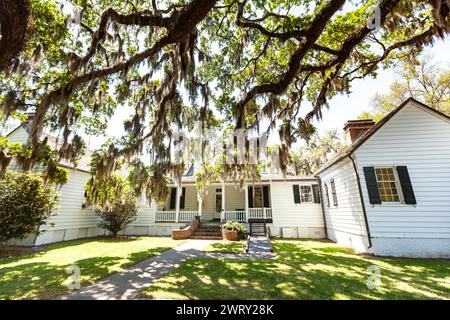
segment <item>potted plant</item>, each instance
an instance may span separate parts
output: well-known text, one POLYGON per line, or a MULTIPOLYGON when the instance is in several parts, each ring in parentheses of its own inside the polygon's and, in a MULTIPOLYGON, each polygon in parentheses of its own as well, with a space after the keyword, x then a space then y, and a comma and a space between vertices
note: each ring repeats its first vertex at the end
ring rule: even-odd
POLYGON ((236 241, 240 239, 245 237, 247 231, 244 225, 240 223, 231 221, 229 221, 222 225, 222 231, 224 240, 236 241))

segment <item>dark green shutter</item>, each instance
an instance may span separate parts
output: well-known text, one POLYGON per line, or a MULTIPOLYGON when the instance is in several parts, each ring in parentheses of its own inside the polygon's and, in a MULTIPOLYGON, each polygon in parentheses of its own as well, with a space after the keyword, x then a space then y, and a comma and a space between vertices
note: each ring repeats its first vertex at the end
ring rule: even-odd
POLYGON ((301 203, 300 197, 299 186, 300 185, 293 185, 293 191, 294 199, 294 203, 301 203))
POLYGON ((320 199, 319 186, 317 185, 312 185, 313 193, 314 203, 320 203, 320 199))
POLYGON ((403 194, 404 202, 407 204, 415 204, 417 203, 415 197, 407 167, 405 166, 399 166, 397 167, 396 167, 401 186, 403 194))
POLYGON ((183 187, 182 190, 182 194, 180 200, 180 209, 185 209, 185 194, 186 188, 183 187))
POLYGON ((369 198, 371 204, 381 204, 381 200, 377 181, 374 167, 364 167, 363 169, 365 177, 369 198))
POLYGON ((172 187, 174 188, 171 188, 170 201, 169 209, 175 209, 176 207, 176 188, 172 187))
POLYGON ((265 208, 269 208, 270 207, 269 202, 269 187, 267 186, 263 186, 263 205, 265 208))
POLYGON ((253 208, 253 188, 254 187, 250 186, 248 188, 248 200, 249 208, 253 208))

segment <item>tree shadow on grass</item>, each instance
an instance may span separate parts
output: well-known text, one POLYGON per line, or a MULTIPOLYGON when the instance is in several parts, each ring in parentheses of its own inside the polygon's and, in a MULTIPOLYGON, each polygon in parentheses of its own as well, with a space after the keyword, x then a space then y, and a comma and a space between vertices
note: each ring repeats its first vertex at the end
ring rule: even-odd
POLYGON ((245 246, 243 242, 215 242, 217 243, 213 243, 207 247, 204 251, 209 252, 232 253, 240 253, 244 252, 244 246, 245 246))
POLYGON ((296 241, 275 241, 274 246, 277 253, 277 261, 206 259, 193 259, 188 261, 170 275, 159 280, 146 291, 149 296, 155 298, 167 297, 193 299, 444 299, 449 298, 449 289, 444 280, 450 276, 449 262, 424 259, 394 259, 372 258, 354 254, 351 250, 333 244, 296 241), (371 290, 367 286, 367 282, 372 273, 368 268, 374 264, 380 269, 381 286, 371 290))
MULTIPOLYGON (((157 247, 132 253, 124 257, 95 257, 78 260, 69 265, 53 265, 48 262, 39 262, 23 263, 9 267, 2 267, 0 264, 0 299, 45 299, 54 298, 69 292, 67 282, 72 273, 67 272, 69 266, 77 266, 80 268, 81 284, 84 287, 110 274, 121 270, 160 253, 170 249, 170 247, 157 247)), ((19 258, 15 258, 7 259, 9 264, 24 259, 24 257, 19 258)))

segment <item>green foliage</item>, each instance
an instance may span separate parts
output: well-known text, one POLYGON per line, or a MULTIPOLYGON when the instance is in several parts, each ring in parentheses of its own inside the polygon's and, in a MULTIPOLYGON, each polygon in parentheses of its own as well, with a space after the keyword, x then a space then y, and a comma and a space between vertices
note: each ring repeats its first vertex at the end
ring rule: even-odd
POLYGON ((245 238, 246 234, 247 234, 247 230, 244 225, 238 222, 233 221, 229 221, 222 225, 222 227, 223 229, 228 230, 237 231, 240 238, 245 238))
POLYGON ((0 243, 12 239, 22 239, 29 233, 38 232, 39 226, 45 224, 56 204, 57 199, 51 187, 44 185, 40 175, 33 173, 23 173, 8 171, 0 182, 0 243))
POLYGON ((70 175, 69 170, 70 169, 58 166, 56 169, 56 171, 51 181, 51 183, 53 183, 57 185, 62 185, 67 183, 69 179, 70 175))
POLYGON ((123 199, 116 200, 109 205, 101 209, 96 209, 95 211, 98 216, 100 216, 101 220, 98 225, 100 228, 104 228, 112 233, 113 237, 117 237, 118 232, 122 230, 129 224, 136 220, 137 214, 138 213, 137 208, 136 202, 133 198, 129 199, 125 198, 123 199))
POLYGON ((441 112, 450 116, 450 68, 443 68, 442 64, 438 64, 433 61, 433 57, 425 55, 418 59, 411 57, 403 61, 398 68, 398 79, 391 84, 390 91, 386 94, 377 93, 372 99, 372 111, 368 112, 364 112, 357 118, 362 119, 372 119, 377 122, 407 99, 407 98, 412 97, 441 112))
POLYGON ((137 197, 129 181, 118 174, 112 174, 114 175, 100 179, 92 178, 86 183, 87 201, 93 204, 96 214, 100 216, 101 220, 99 227, 109 230, 115 238, 118 232, 124 229, 127 225, 135 220, 137 216, 137 197))
POLYGON ((308 142, 297 151, 290 151, 289 158, 288 173, 295 175, 306 175, 304 176, 312 175, 324 164, 343 148, 343 145, 336 129, 325 132, 325 135, 321 136, 317 133, 312 136, 308 142))

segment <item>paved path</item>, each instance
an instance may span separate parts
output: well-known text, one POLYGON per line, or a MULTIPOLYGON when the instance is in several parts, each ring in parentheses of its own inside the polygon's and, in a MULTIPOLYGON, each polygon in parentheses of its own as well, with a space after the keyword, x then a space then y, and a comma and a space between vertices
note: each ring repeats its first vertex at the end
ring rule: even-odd
POLYGON ((275 258, 270 241, 267 237, 263 236, 250 236, 248 251, 251 258, 262 259, 271 259, 275 258))
POLYGON ((115 273, 87 287, 83 288, 75 293, 61 297, 62 300, 123 300, 136 299, 138 293, 151 285, 156 280, 172 271, 189 258, 216 258, 239 259, 271 259, 275 257, 273 253, 267 251, 268 239, 259 239, 251 240, 249 254, 234 254, 210 253, 201 251, 210 244, 217 241, 211 240, 191 240, 179 246, 143 261, 121 272, 115 273))

